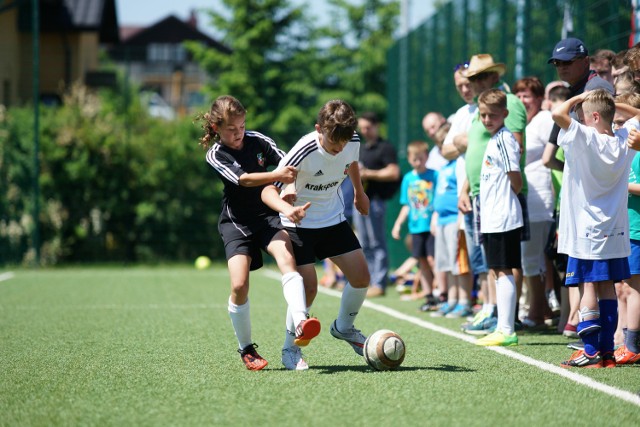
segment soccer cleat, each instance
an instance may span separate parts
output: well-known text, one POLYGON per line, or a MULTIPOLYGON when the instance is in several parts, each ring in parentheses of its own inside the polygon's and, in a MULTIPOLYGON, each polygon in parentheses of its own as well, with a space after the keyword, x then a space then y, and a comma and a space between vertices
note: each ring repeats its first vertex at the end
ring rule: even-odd
POLYGON ((256 348, 258 348, 258 345, 254 343, 247 345, 244 349, 238 351, 240 354, 241 358, 248 370, 258 371, 264 368, 268 365, 268 362, 257 353, 256 348))
POLYGON ((616 366, 616 360, 613 352, 606 352, 602 354, 602 363, 604 368, 615 368, 616 366))
POLYGON ((616 350, 614 354, 615 360, 617 364, 631 364, 640 363, 640 353, 634 353, 629 350, 624 344, 616 350))
POLYGON ((462 330, 466 329, 467 328, 472 325, 475 325, 483 321, 487 318, 490 317, 490 313, 487 312, 483 310, 480 310, 474 315, 472 319, 470 319, 465 323, 461 326, 462 330))
POLYGON ((455 304, 449 304, 448 302, 444 302, 437 311, 431 313, 430 316, 433 317, 445 317, 448 313, 452 312, 455 307, 455 304))
POLYGON ((476 324, 467 325, 466 327, 463 327, 463 332, 467 333, 471 335, 486 335, 494 332, 497 324, 497 317, 493 316, 485 318, 476 324))
POLYGON ((349 330, 341 332, 337 329, 335 320, 330 327, 330 332, 333 337, 343 340, 350 344, 353 349, 358 355, 363 356, 363 351, 364 345, 366 338, 361 332, 361 331, 352 326, 349 330))
POLYGON ((603 366, 602 358, 599 352, 592 356, 587 355, 583 350, 578 350, 573 353, 569 360, 565 361, 560 364, 563 367, 568 368, 572 367, 589 368, 602 368, 603 366))
POLYGON ((470 306, 461 304, 457 304, 452 311, 448 312, 445 316, 447 318, 461 318, 466 317, 472 314, 472 310, 470 306))
POLYGON ((515 332, 509 335, 507 335, 500 331, 497 331, 477 340, 476 340, 475 344, 481 346, 513 346, 518 345, 518 338, 515 332))
POLYGON ((303 357, 300 347, 296 345, 287 348, 282 350, 282 358, 281 360, 286 369, 300 371, 307 370, 309 367, 303 357))
POLYGON ((301 347, 307 346, 311 340, 317 336, 320 332, 321 328, 321 324, 318 319, 314 317, 311 317, 301 321, 298 325, 296 329, 296 337, 294 340, 294 344, 301 347))

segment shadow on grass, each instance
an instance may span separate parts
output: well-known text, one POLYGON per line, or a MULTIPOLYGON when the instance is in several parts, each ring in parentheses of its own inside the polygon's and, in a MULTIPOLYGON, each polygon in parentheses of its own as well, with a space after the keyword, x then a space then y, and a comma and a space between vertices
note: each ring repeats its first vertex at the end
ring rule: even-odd
MULTIPOLYGON (((320 371, 321 374, 334 374, 344 372, 369 372, 374 373, 379 372, 365 365, 361 366, 346 365, 340 366, 333 365, 329 366, 314 366, 310 367, 310 370, 315 370, 320 371)), ((402 372, 417 371, 430 370, 448 372, 474 372, 475 370, 460 366, 449 365, 429 366, 406 366, 402 365, 394 372, 402 372)))

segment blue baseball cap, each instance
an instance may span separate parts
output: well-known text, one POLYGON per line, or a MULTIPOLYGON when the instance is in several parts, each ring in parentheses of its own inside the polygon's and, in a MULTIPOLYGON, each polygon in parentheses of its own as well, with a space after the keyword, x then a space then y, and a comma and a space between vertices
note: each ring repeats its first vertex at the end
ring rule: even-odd
POLYGON ((583 57, 588 56, 588 51, 583 42, 576 38, 566 38, 557 43, 552 52, 551 58, 547 61, 550 63, 555 60, 565 61, 569 61, 577 57, 583 57))

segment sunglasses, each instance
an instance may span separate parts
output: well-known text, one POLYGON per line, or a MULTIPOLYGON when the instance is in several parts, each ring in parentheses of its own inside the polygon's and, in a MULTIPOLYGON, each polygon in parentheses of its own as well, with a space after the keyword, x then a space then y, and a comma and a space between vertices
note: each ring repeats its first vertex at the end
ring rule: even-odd
POLYGON ((468 77, 468 79, 470 82, 474 82, 478 81, 483 80, 490 76, 491 73, 485 72, 472 76, 468 77))
POLYGON ((557 60, 553 60, 551 63, 552 65, 556 67, 565 66, 569 66, 573 64, 576 61, 583 58, 584 57, 576 57, 571 60, 567 61, 557 60))
POLYGON ((469 66, 469 62, 463 62, 465 63, 460 63, 454 66, 454 72, 455 72, 462 69, 467 69, 469 66))

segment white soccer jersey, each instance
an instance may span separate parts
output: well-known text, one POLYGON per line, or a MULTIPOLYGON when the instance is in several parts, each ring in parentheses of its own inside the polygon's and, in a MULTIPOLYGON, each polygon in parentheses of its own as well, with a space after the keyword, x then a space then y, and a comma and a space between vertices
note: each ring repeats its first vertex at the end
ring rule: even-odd
POLYGON ((480 221, 482 233, 502 233, 523 226, 522 212, 520 203, 515 192, 512 190, 508 172, 519 172, 520 150, 519 145, 512 133, 504 126, 490 139, 485 152, 481 170, 480 193, 480 221))
POLYGON ((626 144, 629 129, 640 126, 637 120, 629 120, 623 128, 616 132, 614 137, 599 133, 596 129, 583 125, 572 119, 568 129, 559 131, 558 145, 564 149, 565 159, 561 196, 558 251, 574 258, 589 260, 603 260, 630 256, 629 225, 627 209, 628 189, 628 179, 631 163, 636 152, 628 148, 626 144))
MULTIPOLYGON (((287 166, 294 166, 298 171, 295 186, 297 197, 296 206, 302 206, 308 202, 312 203, 304 219, 297 225, 291 222, 284 216, 280 215, 284 227, 296 227, 316 229, 335 225, 346 220, 344 213, 345 203, 353 203, 353 200, 345 201, 341 192, 340 185, 346 177, 351 163, 358 161, 359 156, 360 140, 356 133, 339 154, 331 155, 323 149, 318 140, 318 133, 314 131, 301 138, 282 160, 277 169, 287 166)), ((282 183, 276 183, 277 186, 282 187, 282 183)))

